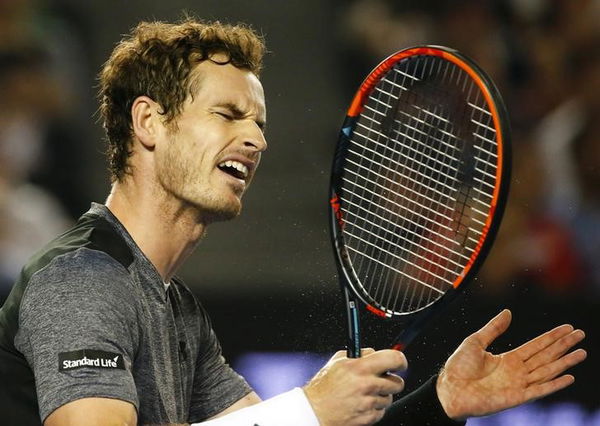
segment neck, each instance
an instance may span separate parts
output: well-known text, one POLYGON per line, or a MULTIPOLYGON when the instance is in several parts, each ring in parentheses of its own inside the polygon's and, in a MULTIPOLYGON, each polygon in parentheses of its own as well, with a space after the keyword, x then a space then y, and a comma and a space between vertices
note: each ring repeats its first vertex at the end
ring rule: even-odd
POLYGON ((115 182, 105 204, 123 225, 146 256, 156 268, 164 282, 168 282, 182 264, 193 251, 204 234, 206 225, 196 208, 174 199, 167 194, 152 190, 130 177, 126 177, 123 181, 115 182))

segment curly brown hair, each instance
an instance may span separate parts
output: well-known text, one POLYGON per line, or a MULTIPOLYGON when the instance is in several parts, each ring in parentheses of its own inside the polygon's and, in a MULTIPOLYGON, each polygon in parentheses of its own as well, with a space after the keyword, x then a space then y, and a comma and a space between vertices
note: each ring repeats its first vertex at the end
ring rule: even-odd
POLYGON ((183 103, 197 88, 191 76, 191 71, 201 61, 211 59, 217 53, 224 53, 228 61, 219 63, 230 63, 239 68, 249 70, 258 76, 262 66, 262 60, 265 50, 264 39, 251 28, 243 24, 231 25, 218 22, 206 22, 192 18, 187 18, 179 23, 141 22, 124 38, 117 45, 99 75, 99 90, 100 112, 108 143, 107 153, 112 180, 122 180, 125 175, 131 172, 128 160, 131 154, 132 134, 131 106, 136 98, 143 95, 150 97, 161 106, 165 124, 171 123, 181 112, 183 103))

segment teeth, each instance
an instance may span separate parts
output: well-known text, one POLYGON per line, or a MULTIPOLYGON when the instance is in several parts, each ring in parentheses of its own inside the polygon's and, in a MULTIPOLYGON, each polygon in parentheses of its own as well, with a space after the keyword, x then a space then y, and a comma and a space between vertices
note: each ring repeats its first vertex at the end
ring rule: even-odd
POLYGON ((247 177, 248 173, 248 168, 243 164, 237 161, 233 160, 229 160, 223 162, 218 165, 220 167, 226 167, 233 168, 240 172, 244 178, 247 177))

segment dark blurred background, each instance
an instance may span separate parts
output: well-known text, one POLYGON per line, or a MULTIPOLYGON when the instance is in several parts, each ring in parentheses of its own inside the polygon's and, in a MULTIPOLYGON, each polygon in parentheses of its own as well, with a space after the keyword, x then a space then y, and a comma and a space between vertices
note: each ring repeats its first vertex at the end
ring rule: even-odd
MULTIPOLYGON (((600 143, 597 130, 600 119, 600 0, 434 0, 274 1, 177 0, 159 1, 0 0, 0 301, 6 296, 22 264, 35 249, 70 225, 94 201, 103 202, 109 190, 95 96, 96 75, 117 41, 140 20, 177 20, 186 12, 207 19, 248 23, 265 35, 270 52, 262 78, 267 100, 269 149, 245 202, 242 216, 230 223, 214 225, 181 274, 211 314, 228 359, 245 371, 259 371, 267 353, 281 355, 274 362, 311 374, 319 363, 292 364, 293 356, 327 356, 344 346, 345 322, 327 230, 327 193, 330 161, 345 110, 363 76, 383 58, 401 48, 423 43, 448 45, 474 58, 495 80, 507 104, 513 128, 514 166, 511 193, 500 235, 482 271, 464 295, 406 351, 410 365, 406 385, 411 390, 439 368, 460 341, 505 306, 514 310, 514 325, 491 349, 505 351, 564 321, 585 329, 588 361, 572 370, 577 380, 574 386, 528 408, 468 422, 473 425, 600 424, 598 321, 595 317, 600 306, 600 143)), ((401 325, 364 317, 365 345, 384 348, 401 325)))

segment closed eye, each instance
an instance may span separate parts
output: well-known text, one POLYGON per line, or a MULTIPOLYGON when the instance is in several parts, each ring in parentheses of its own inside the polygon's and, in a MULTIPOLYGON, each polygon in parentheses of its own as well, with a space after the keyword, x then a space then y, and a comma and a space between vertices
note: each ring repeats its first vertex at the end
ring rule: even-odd
POLYGON ((227 120, 228 121, 230 121, 234 119, 234 117, 230 114, 224 112, 216 111, 214 113, 227 120))
MULTIPOLYGON (((212 111, 216 114, 228 121, 239 120, 250 118, 250 114, 243 111, 235 105, 231 103, 227 103, 223 105, 218 105, 218 109, 212 111)), ((257 126, 263 134, 265 132, 266 124, 265 120, 257 119, 255 122, 257 126)))

